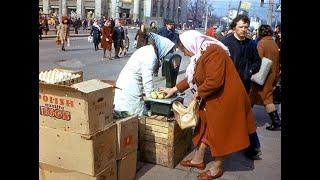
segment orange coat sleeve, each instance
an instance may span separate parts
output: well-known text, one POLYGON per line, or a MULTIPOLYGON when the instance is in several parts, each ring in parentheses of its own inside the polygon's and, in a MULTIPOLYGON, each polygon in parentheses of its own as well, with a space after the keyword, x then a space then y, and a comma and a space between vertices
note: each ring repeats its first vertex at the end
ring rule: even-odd
MULTIPOLYGON (((223 53, 216 50, 215 51, 211 51, 203 60, 205 60, 205 65, 202 67, 197 68, 197 70, 205 70, 201 73, 205 73, 205 79, 203 83, 199 85, 197 89, 198 91, 198 95, 203 98, 205 98, 210 95, 220 90, 224 84, 225 74, 225 65, 227 56, 223 54, 223 53)), ((205 54, 202 55, 206 55, 206 52, 205 54)))
POLYGON ((179 82, 176 86, 179 92, 183 92, 189 88, 189 85, 187 81, 187 78, 185 78, 185 79, 179 82))

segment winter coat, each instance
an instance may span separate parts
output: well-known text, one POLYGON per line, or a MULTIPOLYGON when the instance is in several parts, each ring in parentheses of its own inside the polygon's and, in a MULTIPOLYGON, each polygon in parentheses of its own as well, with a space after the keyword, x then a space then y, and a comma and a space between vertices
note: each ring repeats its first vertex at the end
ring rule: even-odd
POLYGON ((112 47, 113 38, 112 40, 113 34, 113 28, 111 27, 104 26, 102 30, 102 37, 101 44, 101 48, 106 49, 110 51, 111 51, 112 47), (107 37, 109 40, 108 42, 106 39, 107 37))
POLYGON ((251 85, 251 76, 259 71, 261 63, 261 60, 257 51, 256 45, 254 44, 253 40, 247 38, 244 40, 240 41, 236 39, 234 35, 230 35, 223 39, 222 41, 229 49, 231 55, 231 59, 232 59, 238 72, 247 92, 249 93, 251 85))
POLYGON ((271 36, 267 36, 262 38, 259 42, 257 47, 260 58, 266 57, 267 58, 271 60, 272 60, 272 66, 263 86, 259 85, 260 84, 253 83, 252 90, 250 93, 250 99, 252 104, 263 105, 273 104, 273 97, 272 95, 273 89, 276 85, 276 84, 279 80, 280 67, 279 62, 279 54, 278 47, 276 43, 271 36))
MULTIPOLYGON (((198 95, 202 98, 204 103, 200 106, 199 111, 200 121, 196 129, 192 140, 195 145, 199 146, 202 138, 206 131, 208 145, 210 146, 211 154, 216 157, 223 156, 242 150, 249 146, 249 134, 255 132, 256 128, 255 122, 249 98, 233 63, 228 55, 219 45, 210 45, 205 52, 203 52, 200 58, 196 63, 195 72, 193 81, 197 86, 198 95)), ((189 87, 186 79, 177 84, 177 88, 181 93, 189 87)))

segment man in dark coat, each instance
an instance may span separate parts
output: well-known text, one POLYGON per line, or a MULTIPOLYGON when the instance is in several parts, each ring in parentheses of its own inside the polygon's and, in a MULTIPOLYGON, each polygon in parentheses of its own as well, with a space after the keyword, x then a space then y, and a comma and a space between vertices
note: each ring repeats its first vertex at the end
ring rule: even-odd
MULTIPOLYGON (((251 76, 259 71, 261 63, 261 60, 258 53, 256 46, 252 40, 247 38, 247 33, 250 23, 250 21, 248 17, 244 15, 239 15, 231 22, 230 27, 235 31, 230 35, 221 41, 229 48, 230 55, 239 74, 243 84, 248 94, 250 90, 251 86, 251 76)), ((250 141, 250 146, 246 149, 245 154, 248 158, 254 159, 261 154, 260 146, 260 142, 256 132, 249 135, 250 141)))
POLYGON ((121 23, 119 19, 117 26, 114 29, 114 34, 113 38, 114 42, 115 54, 115 58, 119 58, 119 55, 120 47, 123 47, 123 41, 125 37, 124 30, 122 26, 121 27, 121 23))
MULTIPOLYGON (((165 22, 165 26, 160 28, 158 32, 158 34, 162 36, 167 38, 176 44, 176 39, 177 35, 175 33, 174 25, 174 21, 170 20, 168 20, 165 22)), ((158 75, 157 69, 160 69, 158 68, 160 67, 155 67, 154 74, 153 74, 156 78, 158 75)), ((162 76, 165 76, 164 66, 162 66, 162 76)), ((171 49, 169 53, 173 53, 175 48, 175 47, 171 49)), ((161 64, 157 65, 160 66, 160 65, 161 64)))

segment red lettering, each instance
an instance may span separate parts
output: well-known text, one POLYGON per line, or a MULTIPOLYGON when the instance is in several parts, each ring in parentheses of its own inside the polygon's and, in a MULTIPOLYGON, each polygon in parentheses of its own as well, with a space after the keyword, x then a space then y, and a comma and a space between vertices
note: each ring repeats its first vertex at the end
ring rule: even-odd
POLYGON ((48 109, 44 106, 40 106, 40 115, 48 116, 47 115, 47 114, 46 111, 47 113, 46 109, 48 109))
POLYGON ((71 115, 69 111, 63 111, 63 115, 62 119, 65 120, 69 121, 71 119, 71 115))
POLYGON ((71 100, 66 100, 66 105, 72 107, 73 107, 73 101, 71 100))
POLYGON ((64 99, 60 99, 60 104, 58 105, 64 105, 64 99))
POLYGON ((53 117, 54 117, 54 109, 50 108, 47 109, 48 116, 53 117))
POLYGON ((67 121, 71 120, 71 113, 68 111, 61 110, 57 109, 55 109, 48 107, 44 106, 40 106, 40 115, 52 117, 59 119, 65 120, 67 121))
POLYGON ((60 110, 56 109, 54 115, 56 118, 61 119, 62 119, 63 115, 63 114, 62 110, 60 110))
POLYGON ((53 103, 53 97, 51 95, 50 97, 49 100, 50 98, 50 103, 53 103))
POLYGON ((58 104, 58 98, 55 98, 55 104, 58 104))
POLYGON ((46 102, 48 101, 48 97, 47 96, 43 96, 43 101, 46 102))

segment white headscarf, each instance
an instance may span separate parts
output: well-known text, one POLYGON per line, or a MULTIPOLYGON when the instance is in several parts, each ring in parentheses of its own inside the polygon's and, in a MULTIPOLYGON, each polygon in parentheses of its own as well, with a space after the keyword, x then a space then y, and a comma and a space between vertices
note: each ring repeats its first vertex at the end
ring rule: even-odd
POLYGON ((188 82, 189 86, 192 87, 194 83, 192 83, 195 65, 201 55, 201 52, 206 50, 206 49, 209 45, 214 44, 221 46, 226 52, 229 56, 230 54, 228 48, 221 42, 216 39, 215 38, 204 35, 199 32, 195 30, 188 30, 190 31, 186 31, 179 35, 180 40, 183 45, 186 49, 194 54, 195 55, 190 58, 191 61, 186 70, 186 75, 188 82))
POLYGON ((173 48, 175 44, 170 40, 167 38, 154 33, 150 33, 150 38, 154 41, 156 46, 158 50, 158 56, 160 59, 164 57, 164 56, 168 54, 169 51, 173 48))

